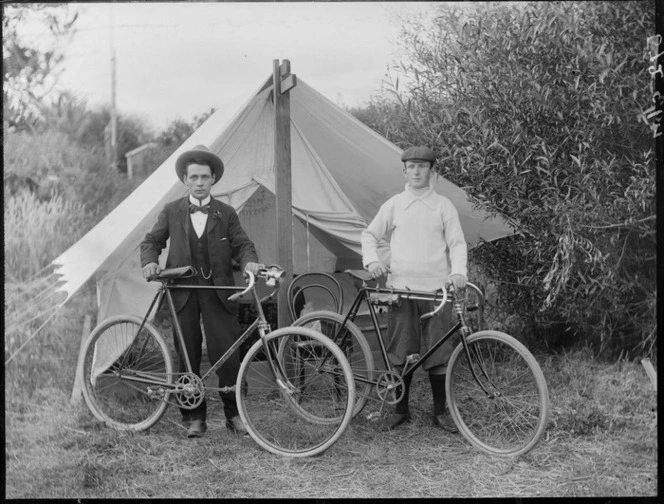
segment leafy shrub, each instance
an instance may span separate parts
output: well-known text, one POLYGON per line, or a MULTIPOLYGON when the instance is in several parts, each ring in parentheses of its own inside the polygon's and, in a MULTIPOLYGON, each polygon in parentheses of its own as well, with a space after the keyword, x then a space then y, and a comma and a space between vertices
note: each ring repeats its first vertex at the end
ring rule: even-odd
POLYGON ((655 172, 652 134, 642 119, 642 112, 650 107, 652 95, 645 40, 654 33, 653 2, 548 2, 544 3, 498 3, 460 10, 442 6, 432 28, 414 20, 405 26, 402 39, 409 61, 397 67, 402 79, 391 82, 394 111, 381 102, 377 105, 390 112, 388 126, 374 119, 373 128, 391 133, 401 146, 427 143, 438 152, 442 174, 468 191, 477 206, 503 215, 516 229, 513 237, 478 246, 471 255, 498 284, 502 306, 519 316, 524 332, 556 342, 588 340, 600 349, 654 354, 656 342, 655 199, 655 172))
POLYGON ((67 134, 56 130, 51 130, 32 134, 24 133, 7 133, 4 138, 4 160, 5 172, 12 172, 25 176, 29 176, 40 184, 39 194, 44 200, 57 193, 66 201, 76 202, 84 206, 86 213, 84 224, 78 231, 87 231, 129 194, 134 186, 126 177, 113 170, 106 164, 103 149, 80 145, 72 141, 67 134))

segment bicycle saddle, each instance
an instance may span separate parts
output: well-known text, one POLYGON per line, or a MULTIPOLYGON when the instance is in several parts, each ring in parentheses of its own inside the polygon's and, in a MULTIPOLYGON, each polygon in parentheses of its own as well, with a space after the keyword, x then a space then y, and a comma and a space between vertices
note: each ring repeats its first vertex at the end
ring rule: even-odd
POLYGON ((159 274, 155 275, 152 279, 157 280, 166 280, 171 279, 186 278, 191 277, 196 275, 196 270, 191 266, 183 266, 185 267, 171 268, 162 270, 159 274))
POLYGON ((350 276, 356 279, 364 281, 369 281, 373 280, 371 275, 368 271, 362 270, 346 269, 345 272, 346 273, 350 276))

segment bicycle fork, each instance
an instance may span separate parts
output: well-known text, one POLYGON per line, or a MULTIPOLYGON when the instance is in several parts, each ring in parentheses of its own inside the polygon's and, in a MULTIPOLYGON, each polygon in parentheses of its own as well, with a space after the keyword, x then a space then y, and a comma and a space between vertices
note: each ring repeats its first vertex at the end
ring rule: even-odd
POLYGON ((461 339, 464 349, 464 353, 470 370, 473 377, 490 400, 502 395, 489 377, 483 364, 479 349, 472 348, 475 358, 471 358, 471 350, 467 342, 467 337, 471 335, 471 330, 466 324, 462 306, 455 294, 453 305, 453 309, 461 325, 461 339), (495 391, 495 393, 489 392, 482 381, 478 376, 473 365, 473 360, 475 360, 485 379, 495 391))

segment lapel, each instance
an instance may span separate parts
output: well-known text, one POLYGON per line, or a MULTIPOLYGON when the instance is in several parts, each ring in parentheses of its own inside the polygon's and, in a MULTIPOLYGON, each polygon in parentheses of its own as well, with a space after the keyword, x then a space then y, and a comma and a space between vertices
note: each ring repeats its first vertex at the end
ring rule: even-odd
POLYGON ((187 197, 182 198, 176 208, 177 213, 176 222, 181 226, 184 237, 185 253, 188 257, 189 263, 191 260, 190 256, 189 243, 189 228, 190 230, 189 221, 190 220, 189 213, 189 196, 185 196, 187 197))
POLYGON ((206 227, 209 241, 212 232, 215 227, 218 226, 224 216, 223 215, 221 203, 215 199, 211 197, 210 206, 210 210, 208 215, 208 219, 206 227))

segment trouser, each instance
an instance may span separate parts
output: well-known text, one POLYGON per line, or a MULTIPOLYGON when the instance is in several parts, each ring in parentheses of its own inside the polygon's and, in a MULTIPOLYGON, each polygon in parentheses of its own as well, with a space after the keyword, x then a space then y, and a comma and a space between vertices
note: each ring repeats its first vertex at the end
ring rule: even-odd
MULTIPOLYGON (((189 357, 193 373, 200 377, 200 367, 202 355, 202 344, 201 317, 205 332, 208 355, 211 366, 222 356, 240 336, 241 330, 237 316, 227 310, 214 290, 199 289, 191 291, 187 301, 177 314, 178 320, 183 333, 183 337, 187 353, 189 357)), ((219 387, 228 389, 219 393, 223 403, 225 416, 228 420, 238 414, 235 393, 235 385, 240 365, 239 354, 235 351, 217 371, 219 387)), ((184 420, 206 420, 207 405, 205 399, 198 407, 192 410, 180 408, 181 413, 184 420)), ((180 350, 177 336, 174 343, 179 356, 179 372, 187 372, 184 356, 180 350)))
MULTIPOLYGON (((433 302, 417 300, 402 300, 400 305, 391 306, 388 315, 387 328, 388 342, 387 351, 391 364, 401 373, 404 368, 408 355, 415 354, 423 355, 441 338, 452 328, 452 303, 447 303, 439 314, 422 322, 419 317, 426 313, 431 312, 435 307, 433 302)), ((445 374, 448 360, 453 350, 453 343, 449 340, 423 362, 422 367, 429 375, 434 405, 434 415, 441 415, 445 410, 445 374)), ((405 391, 404 395, 395 408, 395 413, 407 413, 412 373, 404 378, 405 391)))
MULTIPOLYGON (((387 336, 388 340, 387 351, 391 364, 397 367, 403 368, 408 355, 415 354, 423 355, 443 336, 452 328, 452 303, 447 303, 439 314, 420 323, 420 316, 434 309, 434 303, 429 301, 413 300, 401 300, 400 305, 391 305, 387 318, 387 336)), ((453 350, 453 343, 449 340, 439 348, 422 364, 423 369, 433 374, 441 374, 445 373, 448 360, 453 350)))

